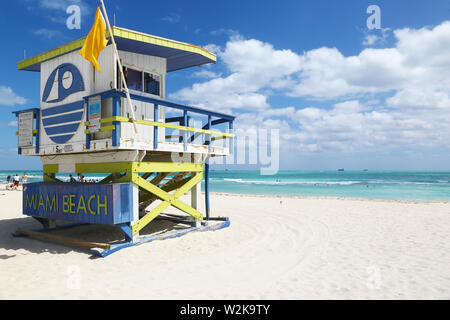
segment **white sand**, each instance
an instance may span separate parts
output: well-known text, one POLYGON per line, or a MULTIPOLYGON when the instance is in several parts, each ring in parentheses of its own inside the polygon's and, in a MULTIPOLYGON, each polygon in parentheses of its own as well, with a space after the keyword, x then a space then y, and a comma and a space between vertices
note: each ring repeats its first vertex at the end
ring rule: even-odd
MULTIPOLYGON (((14 238, 9 235, 18 228, 27 229, 38 228, 39 224, 32 219, 21 215, 21 192, 0 191, 0 299, 248 299, 450 299, 450 203, 418 203, 360 200, 212 195, 212 208, 215 215, 230 216, 231 227, 216 232, 192 233, 180 238, 154 242, 122 250, 106 258, 90 259, 91 254, 84 249, 24 238, 14 238)), ((108 228, 93 229, 89 226, 87 231, 77 231, 79 236, 94 235, 98 238, 107 237, 108 228)), ((76 235, 75 229, 70 236, 76 235)))

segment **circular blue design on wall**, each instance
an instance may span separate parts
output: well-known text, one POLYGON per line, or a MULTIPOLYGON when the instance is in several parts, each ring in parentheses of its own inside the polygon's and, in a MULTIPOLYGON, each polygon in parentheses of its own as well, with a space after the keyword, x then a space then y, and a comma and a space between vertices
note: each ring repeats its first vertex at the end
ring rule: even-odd
POLYGON ((83 118, 84 104, 84 100, 66 104, 59 104, 57 102, 61 102, 71 95, 85 90, 83 79, 81 73, 75 65, 68 63, 64 63, 59 66, 52 72, 47 80, 43 93, 42 100, 44 102, 58 104, 56 107, 50 107, 42 110, 42 120, 45 131, 52 141, 56 143, 64 143, 70 140, 76 132, 83 118), (49 100, 52 90, 57 89, 56 98, 49 100), (55 82, 57 82, 56 88, 53 87, 55 82))

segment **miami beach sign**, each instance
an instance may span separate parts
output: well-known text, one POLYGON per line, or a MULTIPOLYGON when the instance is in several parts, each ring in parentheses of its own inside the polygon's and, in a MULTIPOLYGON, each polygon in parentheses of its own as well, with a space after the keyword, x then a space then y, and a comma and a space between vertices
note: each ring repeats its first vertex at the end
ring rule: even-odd
POLYGON ((106 184, 73 183, 47 183, 33 183, 24 185, 23 192, 23 211, 25 215, 58 220, 65 220, 85 223, 89 223, 113 225, 125 223, 132 221, 133 215, 133 185, 130 183, 106 184))

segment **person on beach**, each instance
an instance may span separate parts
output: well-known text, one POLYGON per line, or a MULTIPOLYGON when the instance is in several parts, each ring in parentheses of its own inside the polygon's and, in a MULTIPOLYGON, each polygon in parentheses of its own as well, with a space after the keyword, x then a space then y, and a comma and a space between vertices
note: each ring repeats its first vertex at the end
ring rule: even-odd
POLYGON ((18 190, 20 179, 19 175, 17 174, 13 177, 14 185, 13 183, 13 188, 14 190, 18 190))
POLYGON ((22 177, 22 184, 26 184, 27 182, 28 177, 26 173, 25 171, 22 177))
POLYGON ((77 182, 82 182, 82 177, 81 173, 78 173, 77 180, 77 182))
POLYGON ((72 174, 69 175, 70 181, 72 183, 76 182, 75 178, 72 176, 72 174))
POLYGON ((7 178, 7 185, 8 183, 8 186, 11 181, 11 175, 8 175, 7 178))

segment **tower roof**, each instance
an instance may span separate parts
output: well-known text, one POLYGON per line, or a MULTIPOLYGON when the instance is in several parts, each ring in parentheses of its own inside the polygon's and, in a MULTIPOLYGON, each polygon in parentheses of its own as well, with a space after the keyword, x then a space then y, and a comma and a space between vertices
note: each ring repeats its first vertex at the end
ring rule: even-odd
MULTIPOLYGON (((114 26, 112 29, 118 50, 160 57, 167 59, 167 72, 168 72, 209 63, 216 62, 216 56, 204 48, 191 44, 181 42, 114 26)), ((22 61, 18 62, 17 66, 19 70, 34 71, 40 71, 41 63, 76 50, 81 49, 84 43, 85 37, 74 41, 22 61)), ((106 32, 106 38, 110 37, 109 32, 106 32)))

